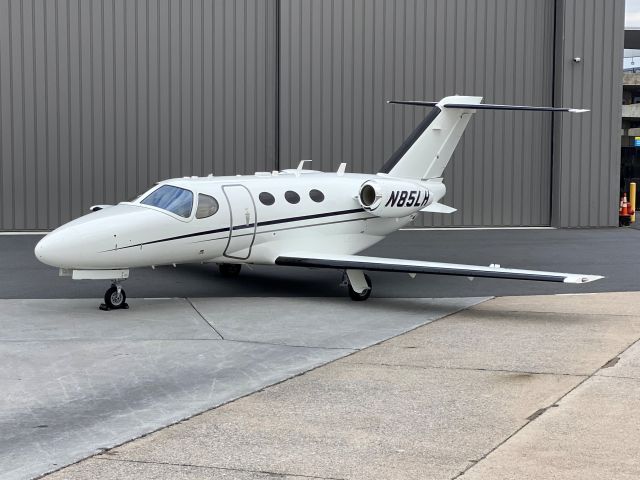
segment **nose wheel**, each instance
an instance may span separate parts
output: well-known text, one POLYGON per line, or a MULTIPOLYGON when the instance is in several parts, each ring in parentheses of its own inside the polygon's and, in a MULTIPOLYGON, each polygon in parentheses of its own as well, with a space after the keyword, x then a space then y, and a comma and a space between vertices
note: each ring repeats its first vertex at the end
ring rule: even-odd
POLYGON ((107 311, 117 309, 128 309, 129 307, 126 301, 126 294, 124 290, 118 283, 114 283, 105 293, 104 298, 104 303, 100 305, 99 309, 107 311))

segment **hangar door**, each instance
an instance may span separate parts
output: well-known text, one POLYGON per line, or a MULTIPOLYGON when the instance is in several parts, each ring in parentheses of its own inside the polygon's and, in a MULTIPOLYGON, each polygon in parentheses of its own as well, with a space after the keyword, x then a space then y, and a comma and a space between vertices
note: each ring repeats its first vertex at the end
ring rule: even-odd
POLYGON ((250 0, 153 0, 0 0, 0 230, 51 229, 88 211, 90 205, 128 200, 159 180, 179 176, 246 173, 273 170, 277 165, 275 145, 276 94, 276 1, 250 0))
MULTIPOLYGON (((276 0, 154 1, 90 0, 74 1, 0 0, 0 230, 51 229, 87 211, 89 205, 129 199, 161 178, 188 175, 248 173, 295 166, 300 159, 314 159, 312 167, 333 170, 344 160, 352 171, 375 172, 426 113, 425 109, 385 105, 385 99, 436 99, 452 93, 483 95, 489 103, 552 104, 554 0, 276 0)), ((422 217, 416 225, 548 225, 550 207, 551 113, 482 112, 476 115, 444 176, 450 191, 444 201, 460 210, 452 216, 422 217)))
MULTIPOLYGON (((334 170, 342 161, 349 164, 348 171, 376 172, 427 112, 424 108, 386 105, 387 99, 418 99, 435 100, 450 94, 482 95, 488 103, 552 105, 554 1, 498 0, 339 0, 282 0, 280 16, 282 28, 280 50, 280 164, 282 168, 296 165, 300 159, 313 159, 312 169, 334 170)), ((460 210, 452 215, 425 215, 415 225, 495 226, 550 225, 552 113, 479 112, 472 120, 444 175, 448 191, 444 202, 460 210)))

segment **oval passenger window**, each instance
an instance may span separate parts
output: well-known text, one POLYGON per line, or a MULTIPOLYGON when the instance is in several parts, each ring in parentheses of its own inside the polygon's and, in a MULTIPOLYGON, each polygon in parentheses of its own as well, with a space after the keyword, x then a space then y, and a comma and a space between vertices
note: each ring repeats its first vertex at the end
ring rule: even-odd
POLYGON ((313 189, 309 192, 309 196, 313 201, 318 203, 324 201, 325 197, 323 193, 317 189, 313 189))
POLYGON ((267 205, 273 205, 275 202, 275 197, 271 194, 267 192, 263 192, 259 194, 259 199, 262 204, 267 205))
POLYGON ((295 204, 299 203, 300 199, 299 195, 295 192, 293 191, 287 191, 284 196, 286 200, 290 203, 295 204))
POLYGON ((213 215, 218 211, 219 207, 218 203, 216 199, 208 195, 202 194, 198 194, 198 204, 196 212, 196 218, 200 219, 209 217, 213 215))

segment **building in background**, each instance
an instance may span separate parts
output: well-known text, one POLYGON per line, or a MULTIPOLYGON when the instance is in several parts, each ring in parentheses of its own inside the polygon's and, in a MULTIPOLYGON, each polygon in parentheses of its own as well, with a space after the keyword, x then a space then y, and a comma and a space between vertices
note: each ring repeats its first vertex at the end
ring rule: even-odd
POLYGON ((593 110, 581 116, 546 113, 478 112, 445 174, 449 191, 444 201, 460 210, 452 216, 423 216, 416 225, 589 227, 616 225, 619 186, 624 0, 283 0, 0 0, 0 230, 50 229, 86 212, 90 205, 128 200, 162 178, 191 175, 250 173, 296 166, 300 159, 313 159, 312 168, 330 170, 347 161, 350 171, 375 172, 425 114, 423 109, 385 105, 385 99, 436 99, 455 93, 485 96, 486 102, 583 107, 593 110))
MULTIPOLYGON (((621 194, 630 192, 629 183, 634 182, 640 184, 640 29, 625 29, 625 45, 623 67, 622 125, 621 150, 621 165, 620 186, 621 194)), ((636 206, 640 204, 636 200, 636 206)))

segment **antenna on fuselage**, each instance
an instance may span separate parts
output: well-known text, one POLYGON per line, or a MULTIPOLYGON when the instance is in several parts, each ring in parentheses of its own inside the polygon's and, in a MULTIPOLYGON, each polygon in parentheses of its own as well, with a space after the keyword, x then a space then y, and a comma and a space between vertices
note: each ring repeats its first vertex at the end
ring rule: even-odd
POLYGON ((337 173, 337 176, 343 176, 345 172, 347 164, 348 163, 340 163, 340 164, 336 173, 337 173))
POLYGON ((307 160, 301 160, 296 170, 296 176, 299 176, 301 173, 306 162, 311 162, 313 161, 309 159, 307 160))

